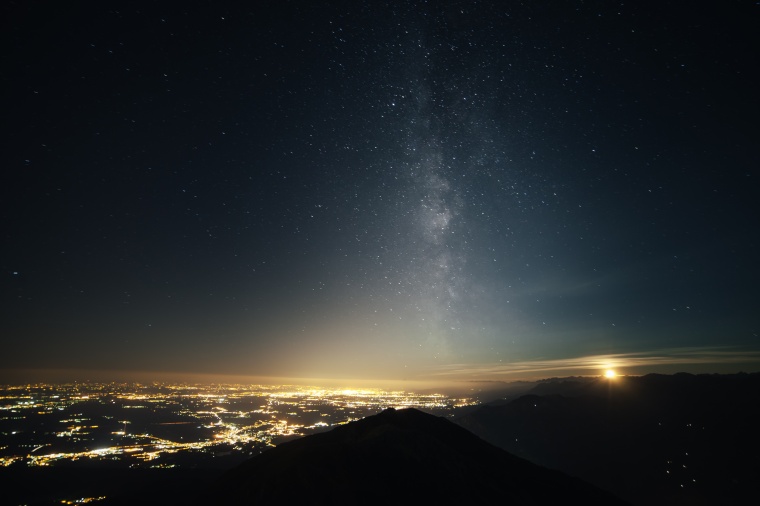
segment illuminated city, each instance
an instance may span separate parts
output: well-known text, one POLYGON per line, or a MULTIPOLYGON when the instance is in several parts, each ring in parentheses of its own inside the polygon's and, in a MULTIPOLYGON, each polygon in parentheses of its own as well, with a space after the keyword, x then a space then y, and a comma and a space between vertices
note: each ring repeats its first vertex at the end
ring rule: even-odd
POLYGON ((419 394, 402 391, 386 391, 374 389, 333 389, 288 385, 218 385, 94 383, 75 383, 63 385, 40 384, 2 387, 0 402, 0 466, 48 466, 64 463, 111 463, 118 466, 161 468, 195 464, 220 457, 247 457, 288 438, 306 435, 376 413, 387 407, 416 407, 440 415, 452 415, 454 408, 477 403, 474 398, 454 398, 438 393, 419 394))

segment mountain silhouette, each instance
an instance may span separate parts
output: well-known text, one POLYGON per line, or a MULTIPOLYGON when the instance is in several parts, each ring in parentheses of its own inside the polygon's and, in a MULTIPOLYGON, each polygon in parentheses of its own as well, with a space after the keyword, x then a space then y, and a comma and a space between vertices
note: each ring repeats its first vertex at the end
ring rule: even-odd
POLYGON ((612 492, 630 502, 643 505, 714 504, 738 503, 743 497, 757 497, 760 493, 756 461, 760 446, 757 421, 760 417, 760 374, 698 375, 680 373, 672 375, 652 374, 640 377, 601 378, 591 381, 562 381, 544 382, 528 394, 506 404, 483 406, 456 420, 459 424, 502 449, 540 465, 568 473, 612 492))
POLYGON ((626 503, 608 493, 575 478, 533 464, 499 449, 452 422, 414 409, 397 410, 390 408, 376 415, 341 426, 327 432, 284 443, 255 457, 224 475, 202 501, 229 505, 286 503, 333 504, 407 504, 427 503, 448 504, 501 503, 513 505, 570 503, 615 505, 626 503))

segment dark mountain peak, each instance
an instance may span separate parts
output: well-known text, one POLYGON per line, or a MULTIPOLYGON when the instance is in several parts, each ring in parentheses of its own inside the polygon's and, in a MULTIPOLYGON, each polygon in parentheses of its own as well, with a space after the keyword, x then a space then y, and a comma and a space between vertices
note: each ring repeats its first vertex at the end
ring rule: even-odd
POLYGON ((214 499, 225 504, 266 504, 280 501, 319 504, 411 504, 423 501, 444 504, 507 501, 511 504, 539 504, 551 501, 569 502, 576 499, 587 504, 623 504, 618 499, 577 479, 537 466, 497 448, 444 418, 431 415, 415 409, 387 409, 379 414, 341 426, 329 431, 285 443, 263 453, 225 475, 214 491, 214 499))

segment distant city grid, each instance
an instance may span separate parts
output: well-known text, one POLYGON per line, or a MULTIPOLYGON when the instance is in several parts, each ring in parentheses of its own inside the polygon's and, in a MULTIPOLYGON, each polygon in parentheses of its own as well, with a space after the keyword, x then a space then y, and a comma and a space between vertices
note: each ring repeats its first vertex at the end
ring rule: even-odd
POLYGON ((221 385, 94 383, 75 383, 62 385, 42 384, 2 387, 0 401, 0 466, 22 465, 47 466, 77 461, 121 463, 130 467, 178 467, 184 458, 191 458, 195 465, 205 456, 211 458, 236 454, 246 458, 289 437, 306 435, 368 416, 388 407, 416 407, 441 415, 453 414, 454 408, 477 403, 475 398, 457 398, 435 393, 420 394, 402 391, 386 391, 375 389, 337 389, 289 385, 221 385))

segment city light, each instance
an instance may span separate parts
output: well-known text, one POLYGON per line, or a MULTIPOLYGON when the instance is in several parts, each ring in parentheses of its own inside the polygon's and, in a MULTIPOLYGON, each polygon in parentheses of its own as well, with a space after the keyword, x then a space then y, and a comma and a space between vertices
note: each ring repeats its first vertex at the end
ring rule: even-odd
POLYGON ((276 445, 281 439, 307 435, 371 415, 389 407, 416 407, 442 416, 451 415, 455 407, 475 404, 477 399, 451 397, 436 393, 419 394, 414 392, 287 385, 218 385, 90 383, 77 383, 62 385, 43 384, 0 387, 0 465, 52 466, 65 461, 99 461, 120 462, 129 467, 172 467, 171 457, 190 452, 211 458, 221 455, 240 454, 248 455, 276 445), (32 420, 38 429, 33 432, 26 430, 32 420))

